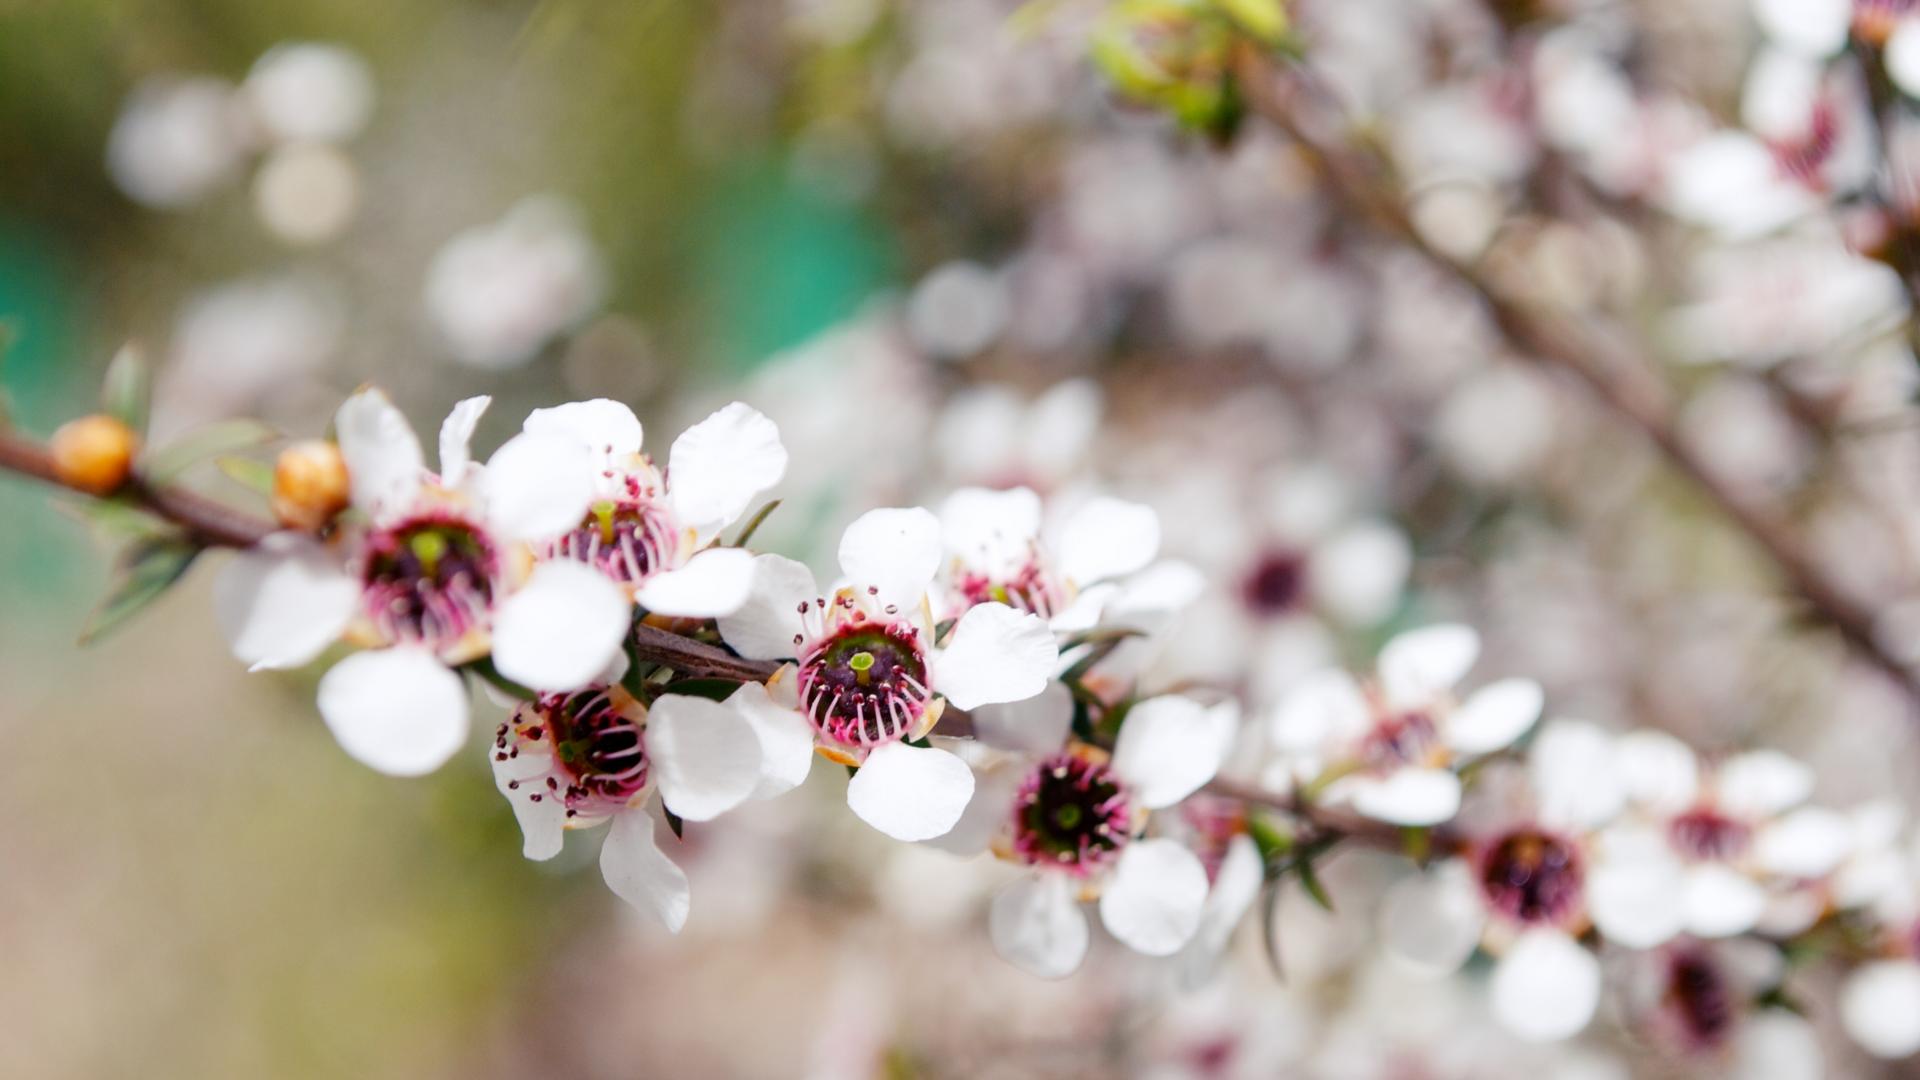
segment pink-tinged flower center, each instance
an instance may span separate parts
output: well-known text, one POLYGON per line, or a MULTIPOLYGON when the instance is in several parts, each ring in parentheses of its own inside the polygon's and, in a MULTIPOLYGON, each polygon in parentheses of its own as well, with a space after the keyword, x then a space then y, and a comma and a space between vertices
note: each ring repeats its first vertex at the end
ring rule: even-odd
POLYGON ((1487 903, 1493 911, 1523 925, 1563 924, 1580 910, 1583 871, 1577 851, 1569 842, 1543 831, 1529 828, 1511 832, 1488 847, 1481 857, 1480 880, 1487 903))
MULTIPOLYGON (((647 787, 650 765, 642 726, 622 710, 609 689, 597 688, 565 694, 544 694, 535 702, 521 705, 512 726, 519 729, 522 738, 533 740, 548 739, 558 775, 545 778, 546 794, 529 796, 563 799, 570 818, 580 813, 603 814, 621 808, 647 787)), ((518 748, 508 745, 508 727, 503 727, 496 739, 496 754, 518 755, 518 748)))
POLYGON ((1376 772, 1391 772, 1403 766, 1428 764, 1441 746, 1434 716, 1428 710, 1418 709, 1399 713, 1378 721, 1361 743, 1360 758, 1365 769, 1376 772))
POLYGON ((1835 104, 1823 97, 1814 104, 1806 132, 1797 140, 1775 142, 1772 147, 1776 162, 1783 174, 1816 191, 1825 190, 1824 169, 1836 149, 1840 135, 1840 119, 1835 104))
POLYGON ((368 539, 363 561, 364 604, 368 615, 383 638, 395 642, 418 642, 436 646, 456 641, 484 623, 492 606, 499 561, 490 541, 472 524, 453 518, 426 518, 373 533, 368 539))
POLYGON ((640 496, 595 504, 580 526, 551 543, 551 556, 573 559, 595 567, 617 582, 636 585, 660 570, 669 568, 679 546, 676 530, 670 515, 652 498, 640 496))
POLYGON ((1019 858, 1027 864, 1057 866, 1083 877, 1113 862, 1130 838, 1130 808, 1125 789, 1108 766, 1070 753, 1059 754, 1038 765, 1023 781, 1015 803, 1013 847, 1019 858))
POLYGON ((1200 858, 1210 881, 1215 880, 1234 839, 1247 831, 1247 817, 1245 805, 1235 800, 1202 794, 1191 797, 1179 804, 1180 819, 1191 829, 1190 846, 1200 858))
POLYGON ((998 580, 986 574, 971 572, 963 573, 954 586, 955 616, 982 603, 996 602, 1048 619, 1066 607, 1070 599, 1060 585, 1042 566, 1037 558, 1030 561, 1012 577, 998 580))
POLYGON ((1702 861, 1723 861, 1736 857, 1746 850, 1753 830, 1745 823, 1703 807, 1688 811, 1672 819, 1668 827, 1669 842, 1676 851, 1689 858, 1702 861))
MULTIPOLYGON (((805 715, 820 735, 846 747, 869 747, 908 738, 925 715, 930 699, 926 661, 918 630, 905 622, 870 622, 859 617, 809 649, 799 662, 798 693, 805 715)), ((804 615, 810 605, 804 602, 800 607, 804 615)))
POLYGON ((1705 950, 1688 947, 1674 950, 1667 958, 1666 978, 1662 1004, 1668 1011, 1684 1048, 1694 1051, 1707 1050, 1724 1045, 1737 1020, 1737 999, 1724 971, 1705 950))
POLYGON ((1904 17, 1920 9, 1920 0, 1854 0, 1853 25, 1855 34, 1865 41, 1882 44, 1888 39, 1904 17))
POLYGON ((1276 550, 1263 554, 1242 583, 1242 600, 1254 614, 1266 618, 1275 618, 1294 612, 1304 601, 1306 580, 1306 562, 1298 553, 1276 550))

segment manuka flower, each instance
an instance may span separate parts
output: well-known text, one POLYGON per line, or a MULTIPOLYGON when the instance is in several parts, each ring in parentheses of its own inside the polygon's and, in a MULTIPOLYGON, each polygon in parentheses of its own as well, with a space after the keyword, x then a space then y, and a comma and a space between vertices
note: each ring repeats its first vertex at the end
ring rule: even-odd
POLYGON ((1508 747, 1534 724, 1544 703, 1541 687, 1531 679, 1509 678, 1490 683, 1459 701, 1452 690, 1479 657, 1479 636, 1467 626, 1440 625, 1403 633, 1387 643, 1379 658, 1377 679, 1363 687, 1344 671, 1326 670, 1305 679, 1276 708, 1269 723, 1272 742, 1286 756, 1279 779, 1322 788, 1325 800, 1348 803, 1367 816, 1400 825, 1428 826, 1449 820, 1460 807, 1461 783, 1453 768, 1456 761, 1487 755, 1508 747))
POLYGON ((821 755, 859 769, 848 787, 849 805, 863 820, 898 840, 921 840, 944 834, 958 820, 973 790, 973 776, 960 758, 937 748, 910 745, 933 729, 947 703, 962 708, 1027 699, 1042 691, 1058 660, 1058 649, 1043 619, 994 601, 969 609, 939 641, 926 596, 942 557, 939 526, 932 514, 920 508, 870 511, 847 528, 838 551, 845 582, 824 595, 807 567, 776 555, 757 556, 751 598, 736 612, 718 620, 723 638, 747 658, 795 660, 769 683, 770 692, 812 724, 821 755))
POLYGON ((575 527, 536 547, 541 559, 573 561, 596 569, 631 593, 638 604, 655 614, 703 618, 732 613, 746 599, 753 575, 751 556, 742 549, 711 547, 720 531, 738 519, 756 496, 781 480, 788 457, 773 421, 740 402, 731 403, 682 433, 674 442, 664 474, 641 450, 643 428, 630 409, 616 401, 600 399, 535 410, 524 423, 526 434, 580 440, 593 451, 587 471, 595 492, 594 502, 575 527))
POLYGON ((337 438, 350 475, 352 510, 325 542, 297 533, 280 533, 228 564, 215 588, 216 609, 235 654, 256 669, 295 667, 310 661, 341 636, 369 648, 336 664, 319 683, 319 709, 347 753, 382 772, 412 776, 434 770, 463 743, 468 723, 468 701, 459 677, 448 668, 488 655, 507 677, 539 690, 570 690, 587 683, 614 662, 629 625, 626 604, 618 589, 596 572, 559 562, 530 568, 525 545, 555 536, 579 523, 594 495, 585 447, 574 439, 526 433, 505 443, 483 467, 471 461, 468 440, 490 399, 470 398, 455 407, 440 431, 440 473, 427 471, 419 443, 404 418, 379 391, 367 389, 349 398, 336 415, 337 438))

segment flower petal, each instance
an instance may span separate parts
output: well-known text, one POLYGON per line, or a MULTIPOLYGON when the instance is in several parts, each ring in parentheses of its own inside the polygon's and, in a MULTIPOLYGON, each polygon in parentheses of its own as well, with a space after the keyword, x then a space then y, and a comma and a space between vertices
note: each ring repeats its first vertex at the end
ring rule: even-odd
POLYGON ((709 618, 733 614, 748 600, 755 576, 754 557, 747 551, 737 548, 713 548, 696 554, 681 568, 654 574, 645 580, 635 592, 635 601, 650 612, 666 615, 694 618, 709 618))
POLYGON ((1625 806, 1625 788, 1614 760, 1614 736, 1596 725, 1581 721, 1558 719, 1544 725, 1527 752, 1529 781, 1537 802, 1540 821, 1549 827, 1588 830, 1612 821, 1625 806))
POLYGON ((1812 793, 1814 783, 1813 770, 1783 753, 1771 750, 1759 750, 1736 755, 1722 763, 1715 775, 1715 793, 1719 808, 1737 817, 1756 819, 1778 814, 1806 800, 1812 793))
POLYGON ((1902 960, 1869 963, 1855 970, 1846 981, 1840 1000, 1840 1018, 1849 1036, 1871 1055, 1883 1059, 1904 1058, 1920 1050, 1920 963, 1902 960))
POLYGON ((1383 778, 1356 776, 1338 782, 1333 787, 1345 789, 1347 797, 1356 811, 1374 819, 1405 826, 1428 826, 1443 823, 1458 814, 1461 800, 1461 784, 1456 774, 1444 769, 1402 768, 1383 778))
POLYGON ((1193 853, 1173 840, 1156 838, 1136 841, 1124 848, 1099 902, 1102 921, 1110 933, 1137 952, 1153 956, 1171 955, 1187 943, 1197 930, 1208 893, 1208 882, 1204 867, 1193 853))
POLYGON ((1598 1004, 1601 987, 1601 972, 1598 960, 1564 933, 1549 929, 1535 929, 1524 932, 1497 964, 1490 985, 1492 1012, 1505 1028, 1521 1038, 1536 1042, 1556 1041, 1577 1034, 1590 1023, 1598 1004))
POLYGON ((1003 604, 992 602, 973 606, 955 625, 945 646, 933 656, 934 689, 960 708, 971 709, 979 706, 1025 700, 1044 690, 1058 662, 1058 645, 1046 622, 1034 614, 1019 612, 1003 604))
POLYGON ((1887 42, 1883 53, 1888 75, 1901 90, 1910 96, 1920 96, 1920 20, 1903 18, 1887 42))
POLYGON ((1602 859, 1589 874, 1587 884, 1588 912, 1600 934, 1609 941, 1634 949, 1650 949, 1677 937, 1685 927, 1684 872, 1679 863, 1661 851, 1648 851, 1637 855, 1602 859))
POLYGON ((1080 586, 1130 574, 1145 568, 1159 551, 1161 532, 1158 516, 1151 507, 1106 496, 1096 496, 1074 511, 1062 527, 1053 548, 1063 575, 1080 586))
POLYGON ((1727 1076, 1732 1080, 1820 1080, 1827 1075, 1823 1053, 1818 1035, 1809 1020, 1783 1008, 1767 1008, 1745 1018, 1734 1037, 1727 1076))
POLYGON ((1036 756, 1044 756, 1059 750, 1065 742, 1071 727, 1073 711, 1072 694, 1063 683, 1051 682, 1038 694, 1018 702, 984 705, 971 710, 975 738, 986 746, 1036 756))
POLYGON ((1347 625, 1370 626, 1386 618, 1398 604, 1412 565, 1412 548, 1404 532, 1383 522, 1365 522, 1351 525, 1316 545, 1307 566, 1308 584, 1321 609, 1347 625))
POLYGON ((738 519, 753 499, 782 480, 789 463, 775 422, 742 402, 732 402, 683 432, 672 445, 667 478, 668 495, 681 522, 696 528, 704 538, 738 519))
POLYGON ((1482 755, 1506 748, 1532 727, 1539 717, 1544 703, 1544 692, 1536 681, 1524 678, 1509 678, 1490 683, 1471 694, 1446 720, 1444 735, 1446 743, 1459 754, 1482 755))
POLYGON ((407 421, 380 389, 364 388, 347 399, 335 414, 336 439, 348 470, 352 502, 379 524, 404 513, 412 504, 420 489, 425 466, 420 443, 407 421))
POLYGON ((605 881, 615 894, 638 910, 658 917, 670 931, 677 934, 683 927, 690 909, 690 890, 685 873, 660 850, 655 840, 655 822, 651 813, 638 807, 615 814, 601 851, 600 863, 605 881))
POLYGON ((1720 864, 1703 864, 1689 869, 1685 875, 1684 895, 1689 933, 1704 938, 1729 937, 1747 932, 1757 925, 1766 907, 1766 894, 1758 884, 1739 872, 1720 864))
POLYGON ((1225 950, 1232 935, 1257 897, 1264 881, 1262 861, 1256 844, 1249 835, 1241 834, 1231 840, 1212 883, 1196 934, 1184 949, 1193 956, 1194 976, 1204 977, 1217 959, 1225 950))
POLYGON ((600 398, 533 410, 523 424, 523 431, 529 434, 570 438, 583 442, 591 448, 602 469, 612 469, 642 450, 643 427, 628 405, 608 399, 600 398))
POLYGON ((493 453, 481 478, 489 527, 502 540, 533 541, 552 537, 580 525, 597 493, 594 457, 587 445, 569 437, 520 433, 493 453))
POLYGON ((1772 42, 1806 55, 1825 56, 1838 51, 1847 40, 1853 5, 1847 0, 1754 0, 1752 7, 1757 22, 1772 42))
POLYGON ((739 805, 751 795, 761 778, 761 748, 754 728, 741 712, 730 705, 685 695, 667 694, 658 698, 648 713, 645 737, 647 753, 665 806, 686 821, 707 821, 739 805))
POLYGON ((905 841, 925 840, 945 834, 958 822, 974 791, 974 776, 963 760, 947 751, 890 743, 874 748, 848 784, 848 805, 858 817, 888 836, 905 841))
POLYGON ((470 442, 475 429, 491 402, 491 397, 482 395, 463 400, 455 405, 443 422, 439 434, 440 481, 444 487, 457 488, 464 478, 471 463, 470 442))
POLYGON ((312 660, 343 633, 360 603, 360 585, 321 544, 298 533, 275 533, 251 549, 235 553, 213 582, 213 599, 216 617, 234 655, 254 670, 298 667, 312 660))
POLYGON ((549 796, 541 780, 554 770, 554 759, 542 743, 529 743, 520 747, 517 755, 489 754, 497 789, 508 800, 523 834, 523 854, 526 859, 541 861, 553 858, 562 850, 567 814, 564 800, 549 796))
POLYGON ((810 570, 798 562, 781 556, 768 554, 755 557, 753 574, 747 599, 738 609, 717 619, 722 638, 739 654, 750 659, 781 659, 795 656, 804 625, 797 605, 819 599, 817 584, 810 570))
POLYGON ((1211 710, 1191 699, 1175 695, 1162 695, 1139 702, 1126 712, 1112 758, 1112 769, 1130 787, 1139 804, 1152 810, 1170 806, 1189 796, 1213 778, 1222 763, 1237 729, 1237 715, 1211 710))
POLYGON ((760 747, 760 776, 750 797, 757 799, 771 798, 799 786, 809 775, 814 757, 814 733, 806 720, 792 707, 773 700, 764 684, 750 682, 742 684, 726 701, 752 726, 760 747))
POLYGON ((1480 644, 1478 634, 1469 627, 1456 624, 1443 624, 1405 632, 1390 640, 1382 650, 1378 664, 1379 675, 1390 703, 1397 707, 1415 707, 1426 704, 1436 695, 1449 690, 1470 670, 1479 656, 1480 644))
POLYGON ((631 605, 619 587, 598 570, 570 561, 551 561, 540 564, 526 584, 508 597, 495 614, 492 631, 493 660, 503 676, 542 692, 578 689, 600 676, 618 655, 631 623, 631 605))
POLYGON ((989 931, 996 950, 1007 961, 1037 977, 1053 979, 1064 978, 1079 967, 1087 951, 1090 935, 1086 919, 1073 898, 1068 880, 1062 875, 1042 873, 1025 876, 995 896, 989 910, 989 931))
POLYGON ((938 512, 945 552, 970 567, 989 573, 1011 573, 1020 569, 1032 558, 1040 530, 1042 508, 1038 494, 1025 487, 1004 490, 970 487, 955 490, 943 501, 938 512))
POLYGON ((355 653, 334 666, 322 677, 318 689, 318 707, 328 727, 349 756, 381 772, 398 776, 417 776, 436 770, 464 744, 468 728, 468 699, 462 680, 427 652, 407 647, 355 653))
POLYGON ((1642 729, 1630 732, 1618 738, 1615 748, 1615 760, 1630 800, 1652 809, 1677 812, 1691 804, 1697 796, 1699 765, 1691 749, 1674 737, 1662 732, 1642 729))
POLYGON ((1382 942, 1389 955, 1423 977, 1436 978, 1456 973, 1478 946, 1486 919, 1484 905, 1465 861, 1451 858, 1427 873, 1410 875, 1393 885, 1382 902, 1380 917, 1382 942))
POLYGON ((1278 749, 1297 752, 1323 750, 1331 742, 1351 737, 1366 728, 1370 722, 1371 710, 1359 685, 1347 672, 1336 669, 1323 669, 1303 677, 1280 701, 1269 718, 1269 737, 1278 749))
POLYGON ((918 607, 936 573, 941 559, 940 527, 936 518, 923 508, 871 510, 854 521, 844 532, 837 555, 843 572, 856 589, 876 588, 882 602, 897 604, 904 610, 918 607))
POLYGON ((1754 856, 1757 863, 1769 872, 1791 878, 1810 880, 1822 878, 1836 870, 1852 854, 1853 828, 1848 816, 1827 808, 1809 806, 1792 811, 1762 827, 1754 838, 1754 856))

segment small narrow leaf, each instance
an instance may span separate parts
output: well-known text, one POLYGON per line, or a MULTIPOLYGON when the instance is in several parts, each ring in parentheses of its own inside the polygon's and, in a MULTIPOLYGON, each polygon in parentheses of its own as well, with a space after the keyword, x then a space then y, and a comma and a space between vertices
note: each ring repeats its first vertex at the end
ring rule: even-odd
POLYGON ((1279 902, 1282 890, 1282 880, 1276 877, 1265 884, 1264 891, 1262 926, 1265 950, 1275 978, 1284 982, 1286 977, 1277 924, 1279 902))
MULTIPOLYGON (((272 427, 253 419, 233 419, 218 422, 196 429, 148 455, 142 464, 142 474, 151 483, 161 485, 168 484, 190 468, 206 460, 256 447, 271 441, 279 435, 272 427)), ((268 484, 271 489, 271 473, 269 469, 268 484)))
POLYGON ((215 459, 216 466, 223 474, 244 488, 261 495, 271 495, 274 483, 274 468, 270 464, 249 458, 234 456, 223 456, 215 459))
POLYGON ((173 526, 126 499, 116 497, 82 502, 61 501, 54 505, 94 528, 101 537, 112 541, 129 540, 147 540, 174 535, 173 526))
POLYGON ((1320 907, 1329 913, 1334 913, 1334 906, 1318 876, 1311 859, 1303 857, 1298 864, 1297 869, 1301 884, 1308 896, 1320 907))
POLYGON ((662 805, 662 811, 669 827, 677 839, 684 839, 684 823, 682 818, 662 805))
POLYGON ((182 537, 168 535, 134 542, 128 547, 117 566, 115 581, 105 600, 89 619, 79 638, 81 644, 90 644, 119 626, 159 597, 183 576, 201 550, 198 545, 182 537))
POLYGON ((751 517, 733 542, 732 546, 745 548, 762 523, 781 505, 781 500, 776 499, 765 504, 751 517))
POLYGON ((130 342, 121 348, 108 367, 102 386, 101 404, 103 411, 124 423, 135 432, 145 434, 150 402, 150 383, 148 370, 143 351, 130 342))

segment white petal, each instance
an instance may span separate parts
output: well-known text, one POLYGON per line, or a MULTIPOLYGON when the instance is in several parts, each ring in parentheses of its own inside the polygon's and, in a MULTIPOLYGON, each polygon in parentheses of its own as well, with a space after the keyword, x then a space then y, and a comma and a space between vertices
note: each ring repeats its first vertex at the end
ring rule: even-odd
POLYGON ((1904 1058, 1920 1050, 1920 965, 1910 961, 1882 961, 1864 965, 1850 975, 1842 992, 1840 1010, 1842 1023, 1848 1034, 1867 1052, 1883 1060, 1904 1058))
POLYGON ((1906 18, 1901 20, 1885 47, 1884 60, 1889 77, 1909 96, 1920 97, 1920 20, 1906 18))
POLYGON ((975 737, 985 745, 1004 750, 1015 751, 1038 757, 1055 752, 1063 746, 1071 727, 1074 706, 1071 693, 1063 683, 1051 682, 1036 696, 1012 703, 984 705, 971 710, 975 737))
POLYGON ((613 892, 638 910, 658 917, 672 933, 678 933, 685 923, 690 907, 690 891, 686 875, 655 843, 655 820, 646 810, 635 808, 615 815, 601 851, 600 862, 604 878, 613 892))
POLYGON ((1561 719, 1546 724, 1527 751, 1528 773, 1543 825, 1587 831, 1609 822, 1623 810, 1626 790, 1614 757, 1614 739, 1610 733, 1591 723, 1561 719))
POLYGON ((401 776, 423 775, 438 768, 464 744, 468 728, 468 699, 462 680, 425 650, 396 648, 358 653, 339 662, 322 677, 318 690, 318 710, 347 754, 381 772, 401 776))
POLYGON ((1535 724, 1544 705, 1544 692, 1537 682, 1524 678, 1508 678, 1491 683, 1474 692, 1446 718, 1444 736, 1446 743, 1457 752, 1469 755, 1488 754, 1508 747, 1535 724))
POLYGON ((544 787, 543 778, 553 770, 554 760, 542 744, 530 743, 521 747, 518 755, 506 756, 489 754, 497 789, 508 800, 523 834, 523 856, 531 860, 542 861, 553 858, 562 850, 566 820, 566 807, 563 800, 551 796, 544 787), (537 802, 532 796, 541 795, 537 802))
POLYGON ((1814 778, 1811 769, 1785 754, 1769 749, 1736 755, 1723 763, 1715 774, 1715 793, 1719 807, 1733 816, 1755 819, 1777 814, 1804 801, 1812 793, 1814 778))
POLYGON ((1100 899, 1101 920, 1112 935, 1139 953, 1155 956, 1170 955, 1180 949, 1196 932, 1209 891, 1205 869, 1194 854, 1172 839, 1148 839, 1133 842, 1123 850, 1100 899))
POLYGON ((1815 1029, 1806 1019, 1782 1008, 1761 1010, 1743 1021, 1734 1037, 1728 1074, 1731 1080, 1821 1080, 1826 1074, 1823 1052, 1815 1029))
POLYGON ((777 659, 795 656, 803 625, 797 605, 818 600, 817 585, 812 573, 804 565, 781 556, 768 554, 754 557, 754 573, 746 601, 735 611, 718 619, 718 627, 725 642, 741 655, 750 659, 777 659))
POLYGON ((1461 787, 1458 777, 1450 771, 1441 769, 1402 768, 1384 778, 1357 776, 1339 782, 1355 810, 1374 819, 1407 826, 1428 826, 1443 823, 1458 814, 1461 798, 1461 787))
POLYGON ((489 527, 501 539, 531 541, 552 537, 580 525, 596 495, 596 474, 592 453, 586 444, 562 436, 522 434, 509 440, 493 453, 481 478, 489 527))
POLYGON ((1058 663, 1058 645, 1046 622, 1034 614, 1019 612, 1003 604, 992 602, 973 606, 955 625, 945 646, 933 656, 935 689, 960 709, 971 709, 982 705, 1022 701, 1043 691, 1058 663))
POLYGON ((1128 785, 1141 806, 1154 809, 1170 806, 1195 792, 1215 776, 1235 735, 1233 715, 1211 711, 1194 700, 1176 695, 1162 695, 1139 702, 1126 712, 1113 754, 1112 769, 1128 785))
POLYGON ((443 422, 439 434, 440 481, 444 487, 458 488, 471 464, 470 444, 473 433, 492 400, 487 396, 478 396, 463 400, 455 405, 443 422))
POLYGON ((1689 932, 1703 938, 1728 937, 1747 932, 1759 922, 1766 905, 1766 895, 1759 885, 1733 869, 1717 864, 1703 864, 1689 869, 1685 876, 1684 894, 1689 932))
POLYGON ((335 412, 335 436, 348 469, 353 503, 380 524, 408 510, 419 492, 425 467, 420 443, 407 421, 380 390, 369 388, 356 392, 335 412))
POLYGON ((743 685, 726 700, 752 727, 760 745, 760 777, 752 793, 755 799, 769 798, 798 787, 809 775, 814 757, 814 737, 812 729, 793 707, 774 701, 763 684, 750 682, 743 685))
POLYGON ((598 570, 568 560, 541 563, 526 584, 503 601, 494 617, 492 632, 493 659, 501 673, 511 680, 541 691, 571 691, 597 679, 619 653, 631 621, 631 605, 619 587, 598 570))
POLYGON ((1753 11, 1759 24, 1773 42, 1810 56, 1827 56, 1839 50, 1846 43, 1853 6, 1846 0, 1754 0, 1753 11))
POLYGON ((1704 137, 1671 157, 1666 173, 1666 202, 1675 215, 1718 230, 1730 238, 1755 237, 1773 230, 1819 207, 1819 200, 1808 188, 1784 178, 1768 145, 1746 132, 1726 131, 1704 137))
POLYGON ((629 407, 619 402, 602 398, 533 410, 523 424, 523 431, 530 434, 571 438, 587 444, 594 452, 594 459, 603 469, 615 467, 642 450, 643 426, 629 407))
POLYGON ((936 518, 924 508, 872 510, 855 520, 844 533, 837 553, 842 571, 856 589, 876 588, 883 603, 897 603, 903 611, 918 607, 938 568, 941 557, 940 527, 936 518))
POLYGON ((1278 748, 1295 751, 1322 750, 1331 742, 1353 736, 1370 724, 1371 710, 1361 689, 1349 673, 1336 669, 1326 669, 1306 676, 1281 700, 1269 719, 1269 736, 1278 748))
POLYGON ((695 618, 709 618, 734 614, 749 599, 755 575, 754 556, 740 548, 713 548, 696 554, 681 568, 651 575, 635 592, 635 601, 649 611, 665 615, 695 618))
POLYGON ((1630 800, 1653 809, 1676 812, 1694 803, 1698 788, 1698 762, 1691 749, 1669 734, 1650 730, 1637 730, 1620 737, 1615 745, 1615 761, 1630 800))
POLYGON ((848 805, 857 816, 880 831, 898 840, 915 841, 938 837, 953 828, 967 806, 974 789, 974 776, 963 760, 943 750, 888 743, 873 750, 848 784, 848 805))
POLYGON ((297 667, 314 659, 343 633, 357 608, 361 594, 360 585, 320 543, 296 533, 275 533, 254 548, 234 554, 213 582, 213 600, 216 617, 234 655, 255 670, 297 667))
POLYGON ((964 561, 967 566, 989 573, 1017 571, 1031 559, 1040 533, 1041 501, 1033 491, 1025 487, 1003 490, 972 487, 955 490, 941 505, 938 513, 946 553, 964 561))
POLYGON ((1054 979, 1066 977, 1080 966, 1089 945, 1089 929, 1084 915, 1074 901, 1065 875, 1042 873, 1028 876, 1006 888, 993 899, 989 913, 989 929, 996 951, 1009 962, 1038 977, 1054 979))
POLYGON ((1389 955, 1424 977, 1435 978, 1455 973, 1479 945, 1486 915, 1471 871, 1463 860, 1451 859, 1425 874, 1413 874, 1396 883, 1385 896, 1380 912, 1382 942, 1389 955))
POLYGON ((1099 495, 1078 508, 1063 525, 1054 547, 1062 575, 1081 585, 1130 574, 1145 568, 1159 551, 1160 526, 1157 514, 1148 506, 1099 495))
POLYGON ((779 482, 785 473, 789 461, 775 422, 743 403, 732 402, 681 434, 672 445, 666 486, 678 519, 708 536, 739 518, 754 498, 779 482))
POLYGON ((1480 643, 1476 632, 1464 625, 1446 624, 1405 632, 1390 640, 1379 656, 1378 671, 1389 701, 1397 707, 1413 707, 1426 704, 1437 694, 1451 689, 1472 667, 1479 655, 1480 643))
POLYGON ((1107 603, 1103 616, 1123 621, 1132 617, 1170 614, 1182 610, 1195 602, 1206 589, 1206 576, 1189 563, 1177 560, 1163 560, 1120 582, 1120 591, 1107 603))
POLYGON ((1852 853, 1853 828, 1848 816, 1823 807, 1805 807, 1793 811, 1762 827, 1753 840, 1756 863, 1769 872, 1787 877, 1808 880, 1823 878, 1838 868, 1852 853))
POLYGON ((1644 858, 1603 862, 1592 870, 1587 880, 1587 901, 1589 913, 1599 933, 1608 940, 1633 949, 1650 949, 1673 939, 1683 931, 1687 917, 1683 891, 1685 878, 1681 866, 1674 860, 1657 854, 1644 858))
POLYGON ((658 697, 648 714, 645 735, 647 753, 665 806, 681 818, 692 821, 707 821, 739 805, 755 790, 761 776, 760 742, 751 723, 731 705, 685 695, 669 694, 658 697))
POLYGON ((1309 588, 1323 610, 1345 624, 1370 626, 1387 617, 1398 603, 1412 565, 1412 549, 1404 532, 1383 522, 1366 522, 1352 525, 1315 546, 1307 566, 1309 588))
POLYGON ((1187 949, 1217 956, 1224 951, 1233 932, 1258 896, 1264 880, 1262 862, 1257 845, 1249 835, 1241 834, 1232 839, 1215 876, 1202 913, 1200 925, 1187 949))
POLYGON ((1505 1028, 1524 1039, 1537 1042, 1555 1041, 1575 1035, 1588 1025, 1597 1007, 1601 988, 1601 970, 1596 958, 1559 930, 1537 929, 1524 932, 1497 964, 1490 985, 1492 1012, 1505 1028))
POLYGON ((1012 821, 1017 793, 1025 777, 1025 769, 1010 766, 976 771, 974 792, 958 822, 948 832, 925 841, 925 845, 953 855, 972 856, 987 852, 994 841, 1006 832, 1012 821))

